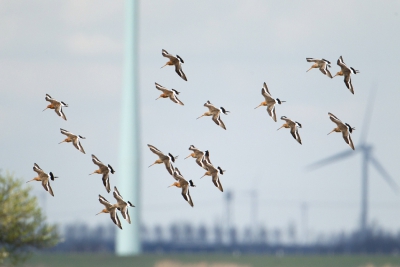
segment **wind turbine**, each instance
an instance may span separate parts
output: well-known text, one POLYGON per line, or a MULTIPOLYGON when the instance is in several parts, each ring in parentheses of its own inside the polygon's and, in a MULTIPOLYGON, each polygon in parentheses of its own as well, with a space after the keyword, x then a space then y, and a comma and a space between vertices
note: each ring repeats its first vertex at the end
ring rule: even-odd
POLYGON ((324 166, 340 160, 346 159, 360 153, 362 154, 361 175, 361 202, 360 225, 360 232, 362 237, 365 237, 367 232, 368 204, 368 183, 369 179, 368 174, 368 167, 370 163, 375 168, 394 191, 397 194, 399 190, 399 187, 384 168, 380 162, 373 156, 373 146, 366 141, 368 132, 369 125, 372 113, 376 90, 371 90, 369 99, 365 114, 363 126, 359 143, 355 148, 355 151, 351 150, 347 150, 321 160, 308 166, 308 170, 313 170, 324 166))

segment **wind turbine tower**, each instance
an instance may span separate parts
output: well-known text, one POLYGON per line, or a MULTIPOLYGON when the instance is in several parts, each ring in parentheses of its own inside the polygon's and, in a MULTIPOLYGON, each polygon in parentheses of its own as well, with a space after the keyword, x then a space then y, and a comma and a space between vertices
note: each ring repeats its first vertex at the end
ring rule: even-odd
POLYGON ((371 118, 373 107, 373 103, 375 96, 375 90, 372 90, 364 118, 364 123, 359 144, 355 147, 355 151, 349 150, 344 151, 309 165, 309 169, 313 170, 337 161, 342 160, 357 154, 358 153, 362 153, 361 178, 361 202, 360 223, 359 230, 362 237, 366 237, 368 226, 368 191, 369 175, 368 168, 370 163, 381 175, 393 190, 397 193, 399 188, 398 186, 381 164, 373 155, 373 146, 367 143, 366 140, 368 132, 369 123, 371 118))

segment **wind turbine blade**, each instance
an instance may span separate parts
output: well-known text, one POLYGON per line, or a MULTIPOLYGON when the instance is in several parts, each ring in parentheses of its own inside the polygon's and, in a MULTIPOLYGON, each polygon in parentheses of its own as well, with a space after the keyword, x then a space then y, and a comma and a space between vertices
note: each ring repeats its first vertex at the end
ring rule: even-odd
POLYGON ((399 187, 396 183, 388 173, 379 162, 375 158, 371 156, 369 159, 376 169, 386 181, 397 195, 399 192, 399 187))
POLYGON ((369 93, 368 102, 366 108, 366 110, 364 115, 363 126, 361 129, 361 134, 359 144, 362 144, 366 142, 367 136, 368 134, 370 121, 371 119, 374 106, 376 93, 378 89, 376 83, 373 83, 369 93))
POLYGON ((319 168, 323 166, 334 162, 340 160, 347 158, 355 154, 359 150, 354 151, 350 150, 347 150, 343 152, 337 154, 321 160, 307 166, 308 171, 309 170, 313 170, 319 168))

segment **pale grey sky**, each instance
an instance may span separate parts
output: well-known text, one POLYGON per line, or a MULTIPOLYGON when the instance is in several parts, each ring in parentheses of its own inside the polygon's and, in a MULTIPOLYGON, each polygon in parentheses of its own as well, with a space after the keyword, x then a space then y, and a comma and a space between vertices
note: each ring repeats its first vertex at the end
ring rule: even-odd
MULTIPOLYGON (((309 202, 309 227, 313 232, 347 230, 357 228, 360 206, 361 154, 355 153, 354 157, 313 172, 304 171, 307 165, 325 157, 350 149, 339 134, 325 135, 335 127, 326 113, 331 112, 357 129, 352 136, 357 149, 369 92, 374 82, 378 88, 368 139, 375 147, 374 154, 400 185, 398 125, 393 123, 399 111, 398 102, 400 95, 398 80, 400 49, 400 3, 396 1, 323 1, 211 1, 192 2, 174 1, 140 1, 139 66, 140 85, 142 185, 142 220, 149 226, 179 221, 211 224, 224 221, 223 194, 215 188, 209 177, 199 179, 205 172, 191 159, 183 160, 189 153, 188 147, 192 144, 201 149, 210 151, 212 162, 228 171, 221 178, 224 189, 234 191, 233 221, 241 226, 250 224, 250 190, 257 189, 259 197, 259 222, 269 227, 285 227, 290 220, 300 225, 300 206, 302 202, 309 202), (193 179, 197 187, 190 190, 195 206, 191 208, 182 198, 178 188, 167 188, 173 181, 162 165, 146 168, 157 158, 146 146, 151 143, 162 151, 181 156, 175 164, 187 179, 193 179), (300 122, 303 145, 298 145, 287 129, 276 131, 284 121, 272 122, 264 108, 254 109, 263 99, 260 93, 263 82, 267 84, 273 96, 288 101, 276 108, 278 117, 284 115, 300 122), (332 62, 331 73, 341 70, 335 63, 341 54, 347 65, 361 71, 352 77, 356 95, 350 93, 339 76, 331 80, 315 69, 305 73, 311 64, 305 61, 305 57, 324 58, 332 62), (210 118, 195 119, 207 110, 203 105, 207 100, 232 112, 227 116, 222 115, 227 131, 215 125, 210 118), (160 69, 166 62, 160 49, 182 56, 188 83, 178 77, 171 66, 160 69), (179 98, 186 106, 179 106, 166 99, 154 100, 160 95, 153 82, 181 91, 179 98)), ((4 129, 0 133, 0 167, 26 180, 36 176, 32 169, 34 161, 46 171, 52 171, 61 178, 51 184, 56 197, 46 196, 49 221, 60 223, 82 221, 92 224, 110 223, 108 216, 93 216, 103 208, 96 198, 99 193, 113 201, 112 195, 106 193, 99 176, 87 176, 97 168, 91 161, 90 154, 95 154, 100 160, 113 166, 116 172, 110 179, 112 185, 118 185, 121 87, 124 41, 124 1, 75 1, 0 1, 0 121, 4 129), (70 144, 56 144, 64 139, 58 128, 63 128, 86 137, 82 142, 87 154, 82 154, 70 144), (64 109, 68 122, 63 121, 51 110, 42 111, 48 103, 44 99, 46 93, 70 105, 64 109)), ((399 230, 397 216, 400 200, 375 170, 370 169, 370 222, 374 221, 391 230, 399 230)), ((45 192, 39 183, 31 184, 39 197, 45 192)))

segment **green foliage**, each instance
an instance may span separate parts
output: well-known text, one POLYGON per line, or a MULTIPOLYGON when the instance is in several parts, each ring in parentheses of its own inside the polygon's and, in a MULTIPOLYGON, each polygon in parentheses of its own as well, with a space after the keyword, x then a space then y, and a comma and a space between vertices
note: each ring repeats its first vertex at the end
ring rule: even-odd
POLYGON ((15 264, 25 260, 33 249, 39 249, 53 246, 58 243, 59 237, 56 225, 50 225, 45 222, 45 217, 42 213, 36 197, 31 195, 31 187, 25 185, 24 181, 14 178, 11 174, 2 175, 0 172, 0 265, 7 262, 15 264))

